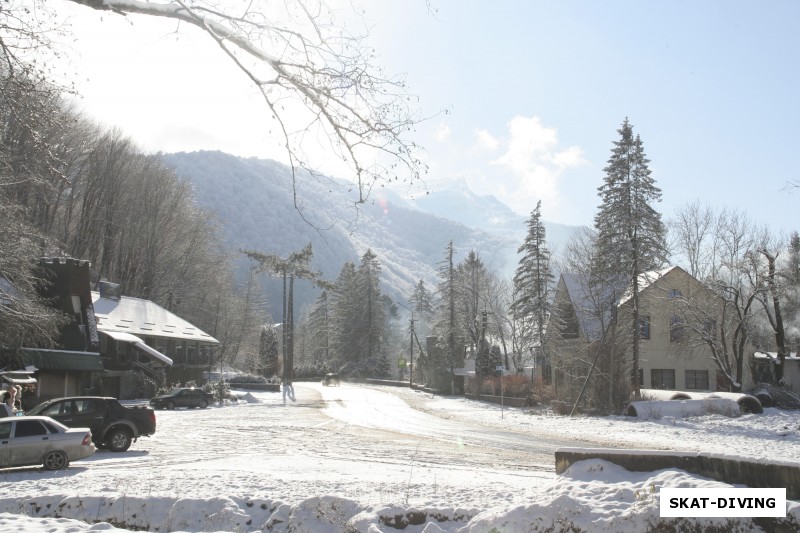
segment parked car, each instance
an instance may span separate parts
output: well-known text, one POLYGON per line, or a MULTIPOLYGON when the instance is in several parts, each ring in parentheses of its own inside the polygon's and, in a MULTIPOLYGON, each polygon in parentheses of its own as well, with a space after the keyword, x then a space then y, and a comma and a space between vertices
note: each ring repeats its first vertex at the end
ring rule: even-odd
POLYGON ((95 453, 95 447, 92 442, 92 435, 89 427, 77 428, 70 428, 48 417, 42 416, 17 416, 0 418, 0 468, 28 466, 41 464, 47 470, 65 469, 70 462, 88 457, 95 453))
POLYGON ((165 395, 160 395, 155 397, 150 400, 150 404, 153 408, 162 409, 174 409, 179 407, 196 408, 194 407, 207 408, 214 400, 213 395, 206 392, 201 389, 191 387, 187 388, 178 388, 165 395))
POLYGON ((338 374, 334 373, 329 373, 324 376, 322 383, 323 386, 331 386, 336 385, 336 386, 340 385, 340 379, 338 374))
POLYGON ((90 427, 95 445, 98 449, 106 448, 114 452, 125 452, 138 437, 154 435, 156 428, 156 418, 153 409, 145 406, 135 407, 125 407, 114 397, 82 396, 80 397, 67 397, 52 399, 38 405, 27 412, 28 415, 37 415, 48 416, 70 427, 90 427))

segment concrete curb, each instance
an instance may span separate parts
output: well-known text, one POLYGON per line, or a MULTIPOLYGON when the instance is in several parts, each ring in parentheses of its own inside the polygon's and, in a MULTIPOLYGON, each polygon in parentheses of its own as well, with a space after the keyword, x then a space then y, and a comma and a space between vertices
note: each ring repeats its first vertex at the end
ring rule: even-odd
POLYGON ((555 453, 556 473, 560 474, 576 462, 589 459, 601 459, 618 465, 630 471, 641 471, 645 472, 666 469, 678 469, 730 484, 759 488, 786 488, 786 498, 792 500, 800 500, 800 463, 775 461, 765 462, 732 456, 702 452, 676 452, 656 450, 634 450, 575 448, 558 448, 555 453))

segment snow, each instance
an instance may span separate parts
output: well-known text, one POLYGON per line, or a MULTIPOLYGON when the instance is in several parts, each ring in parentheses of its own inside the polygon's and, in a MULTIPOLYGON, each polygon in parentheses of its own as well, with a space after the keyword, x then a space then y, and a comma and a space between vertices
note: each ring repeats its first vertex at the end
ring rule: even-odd
MULTIPOLYGON (((398 388, 351 385, 324 387, 316 383, 296 383, 297 401, 284 405, 280 393, 241 391, 242 401, 200 410, 158 411, 158 430, 152 438, 138 440, 127 453, 115 454, 104 450, 57 473, 31 468, 0 470, 0 530, 62 533, 89 531, 242 531, 377 532, 402 531, 410 533, 459 532, 598 531, 645 532, 659 522, 658 488, 663 487, 731 487, 722 483, 677 470, 632 473, 604 460, 578 461, 561 475, 555 475, 550 444, 568 443, 585 448, 602 446, 708 452, 763 459, 766 449, 775 460, 799 462, 800 413, 766 408, 763 414, 729 417, 713 414, 683 418, 640 419, 629 417, 562 417, 543 409, 517 409, 398 388)), ((750 519, 690 519, 686 524, 732 531, 759 531, 750 519)), ((800 524, 800 503, 787 502, 792 528, 800 524)), ((679 530, 685 519, 666 519, 679 530)))

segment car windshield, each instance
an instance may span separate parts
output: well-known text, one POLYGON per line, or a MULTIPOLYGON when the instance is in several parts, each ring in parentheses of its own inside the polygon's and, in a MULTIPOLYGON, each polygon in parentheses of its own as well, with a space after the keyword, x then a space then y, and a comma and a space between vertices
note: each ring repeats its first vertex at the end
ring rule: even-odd
POLYGON ((27 415, 38 415, 41 413, 50 406, 53 402, 46 402, 41 404, 40 404, 31 409, 26 412, 27 415))

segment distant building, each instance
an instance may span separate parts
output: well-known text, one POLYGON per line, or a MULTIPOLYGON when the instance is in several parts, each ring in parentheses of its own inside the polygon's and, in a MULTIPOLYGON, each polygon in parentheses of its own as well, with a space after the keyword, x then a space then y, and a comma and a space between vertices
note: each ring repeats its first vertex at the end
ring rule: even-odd
POLYGON ((190 323, 151 301, 138 298, 120 295, 116 285, 101 281, 98 292, 92 292, 94 311, 97 318, 97 329, 100 334, 100 350, 105 371, 104 378, 104 391, 112 392, 117 387, 122 395, 131 394, 124 382, 125 373, 131 370, 139 370, 161 384, 195 380, 199 385, 203 380, 203 374, 214 364, 213 351, 221 343, 190 323))

